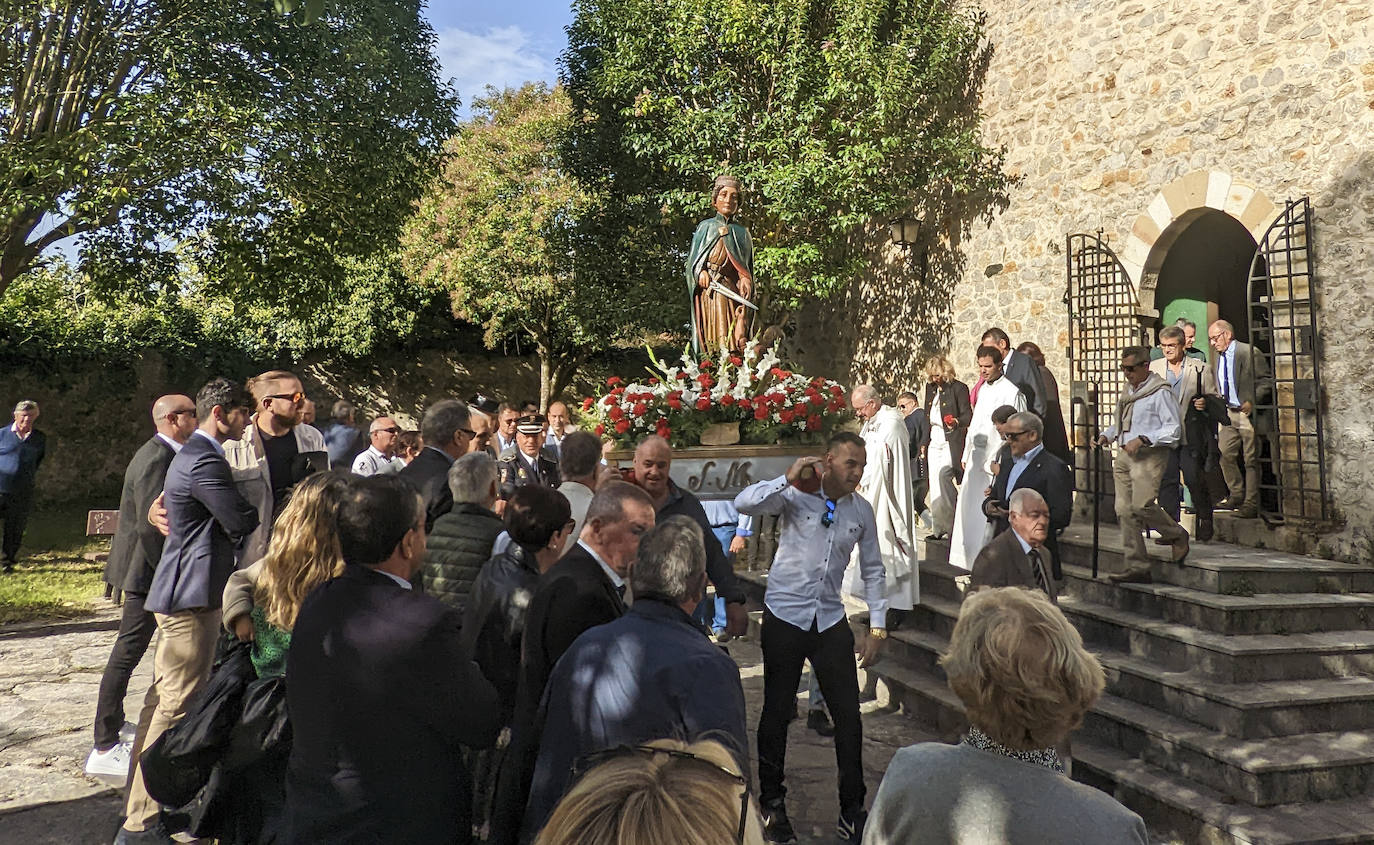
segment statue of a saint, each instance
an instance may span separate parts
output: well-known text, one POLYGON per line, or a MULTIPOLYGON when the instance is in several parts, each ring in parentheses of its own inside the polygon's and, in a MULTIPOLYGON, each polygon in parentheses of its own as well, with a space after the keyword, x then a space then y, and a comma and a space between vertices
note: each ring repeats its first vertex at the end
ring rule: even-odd
POLYGON ((741 187, 738 180, 730 176, 718 176, 712 185, 712 204, 717 213, 715 217, 701 222, 696 229, 686 263, 686 272, 692 304, 693 347, 698 354, 712 355, 724 346, 733 351, 743 351, 750 336, 756 307, 751 300, 753 295, 752 241, 746 228, 733 220, 739 206, 741 187))

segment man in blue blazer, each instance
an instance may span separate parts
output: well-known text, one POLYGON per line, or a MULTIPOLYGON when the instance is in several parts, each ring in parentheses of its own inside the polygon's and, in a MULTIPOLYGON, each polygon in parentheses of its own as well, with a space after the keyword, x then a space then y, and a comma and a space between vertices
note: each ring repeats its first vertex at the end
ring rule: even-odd
MULTIPOLYGON (((222 444, 241 437, 254 403, 246 390, 222 377, 207 383, 195 397, 199 426, 169 465, 163 493, 169 532, 145 602, 145 609, 153 612, 161 635, 154 656, 154 682, 145 699, 134 748, 134 757, 185 714, 187 701, 203 685, 211 669, 220 622, 223 589, 235 565, 235 546, 258 526, 258 510, 238 492, 222 444)), ((134 767, 124 821, 115 845, 172 842, 161 822, 159 803, 147 793, 140 767, 134 767)))

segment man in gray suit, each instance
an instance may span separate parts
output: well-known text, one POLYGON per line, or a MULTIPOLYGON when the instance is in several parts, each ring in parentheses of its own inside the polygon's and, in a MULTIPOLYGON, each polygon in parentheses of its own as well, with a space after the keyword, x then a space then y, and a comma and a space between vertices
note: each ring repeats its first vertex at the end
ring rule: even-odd
POLYGON ((1260 475, 1257 435, 1267 435, 1271 428, 1268 414, 1256 411, 1256 405, 1266 405, 1272 401, 1273 384, 1268 364, 1264 356, 1251 345, 1235 340, 1234 327, 1228 321, 1218 320, 1210 325, 1208 339, 1216 353, 1210 366, 1220 395, 1227 404, 1231 425, 1222 427, 1218 434, 1218 445, 1221 456, 1222 470, 1230 495, 1215 506, 1219 509, 1235 508, 1238 518, 1255 518, 1258 512, 1260 475), (1244 469, 1243 475, 1237 461, 1244 469))
POLYGON ((1043 496, 1031 487, 1014 489, 1010 499, 1008 513, 1010 529, 999 534, 981 550, 974 561, 970 579, 971 589, 1015 586, 1041 590, 1057 604, 1057 592, 1049 571, 1050 556, 1045 544, 1049 536, 1050 510, 1043 496))

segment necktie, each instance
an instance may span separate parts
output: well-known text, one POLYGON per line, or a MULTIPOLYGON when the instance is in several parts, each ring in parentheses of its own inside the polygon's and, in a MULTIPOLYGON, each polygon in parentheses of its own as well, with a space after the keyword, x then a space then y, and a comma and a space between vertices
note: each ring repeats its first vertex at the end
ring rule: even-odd
POLYGON ((1231 405, 1231 383, 1230 368, 1228 364, 1226 355, 1223 351, 1221 355, 1222 385, 1221 390, 1223 398, 1229 408, 1231 405))
POLYGON ((627 586, 625 584, 621 584, 615 588, 620 598, 623 600, 625 595, 627 586))
POLYGON ((1043 567, 1038 550, 1032 548, 1027 554, 1028 559, 1034 576, 1037 587, 1048 595, 1049 591, 1048 580, 1043 567))

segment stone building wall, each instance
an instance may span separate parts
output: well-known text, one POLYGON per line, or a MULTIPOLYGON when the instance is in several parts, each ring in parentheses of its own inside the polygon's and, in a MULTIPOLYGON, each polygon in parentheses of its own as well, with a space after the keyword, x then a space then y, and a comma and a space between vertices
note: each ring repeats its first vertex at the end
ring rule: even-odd
MULTIPOLYGON (((1286 199, 1310 195, 1314 212, 1314 240, 1331 492, 1345 529, 1321 539, 1326 551, 1348 558, 1367 558, 1374 547, 1374 477, 1368 457, 1374 433, 1367 407, 1374 385, 1367 346, 1374 333, 1374 22, 1368 0, 1317 0, 1306 5, 1277 0, 1182 0, 1160 3, 1096 0, 982 0, 995 53, 984 91, 985 136, 1008 149, 1008 168, 1019 177, 1010 208, 957 246, 961 277, 946 308, 950 354, 961 374, 974 371, 973 351, 984 328, 1000 324, 1017 340, 1034 340, 1043 348, 1068 400, 1065 236, 1101 229, 1137 284, 1148 287, 1169 242, 1197 209, 1212 207, 1233 216, 1259 239, 1286 199)), ((850 355, 851 375, 912 371, 912 359, 925 353, 910 346, 891 352, 875 340, 885 328, 881 320, 874 334, 864 327, 850 355)), ((866 282, 850 295, 858 301, 881 296, 882 286, 866 282)))

